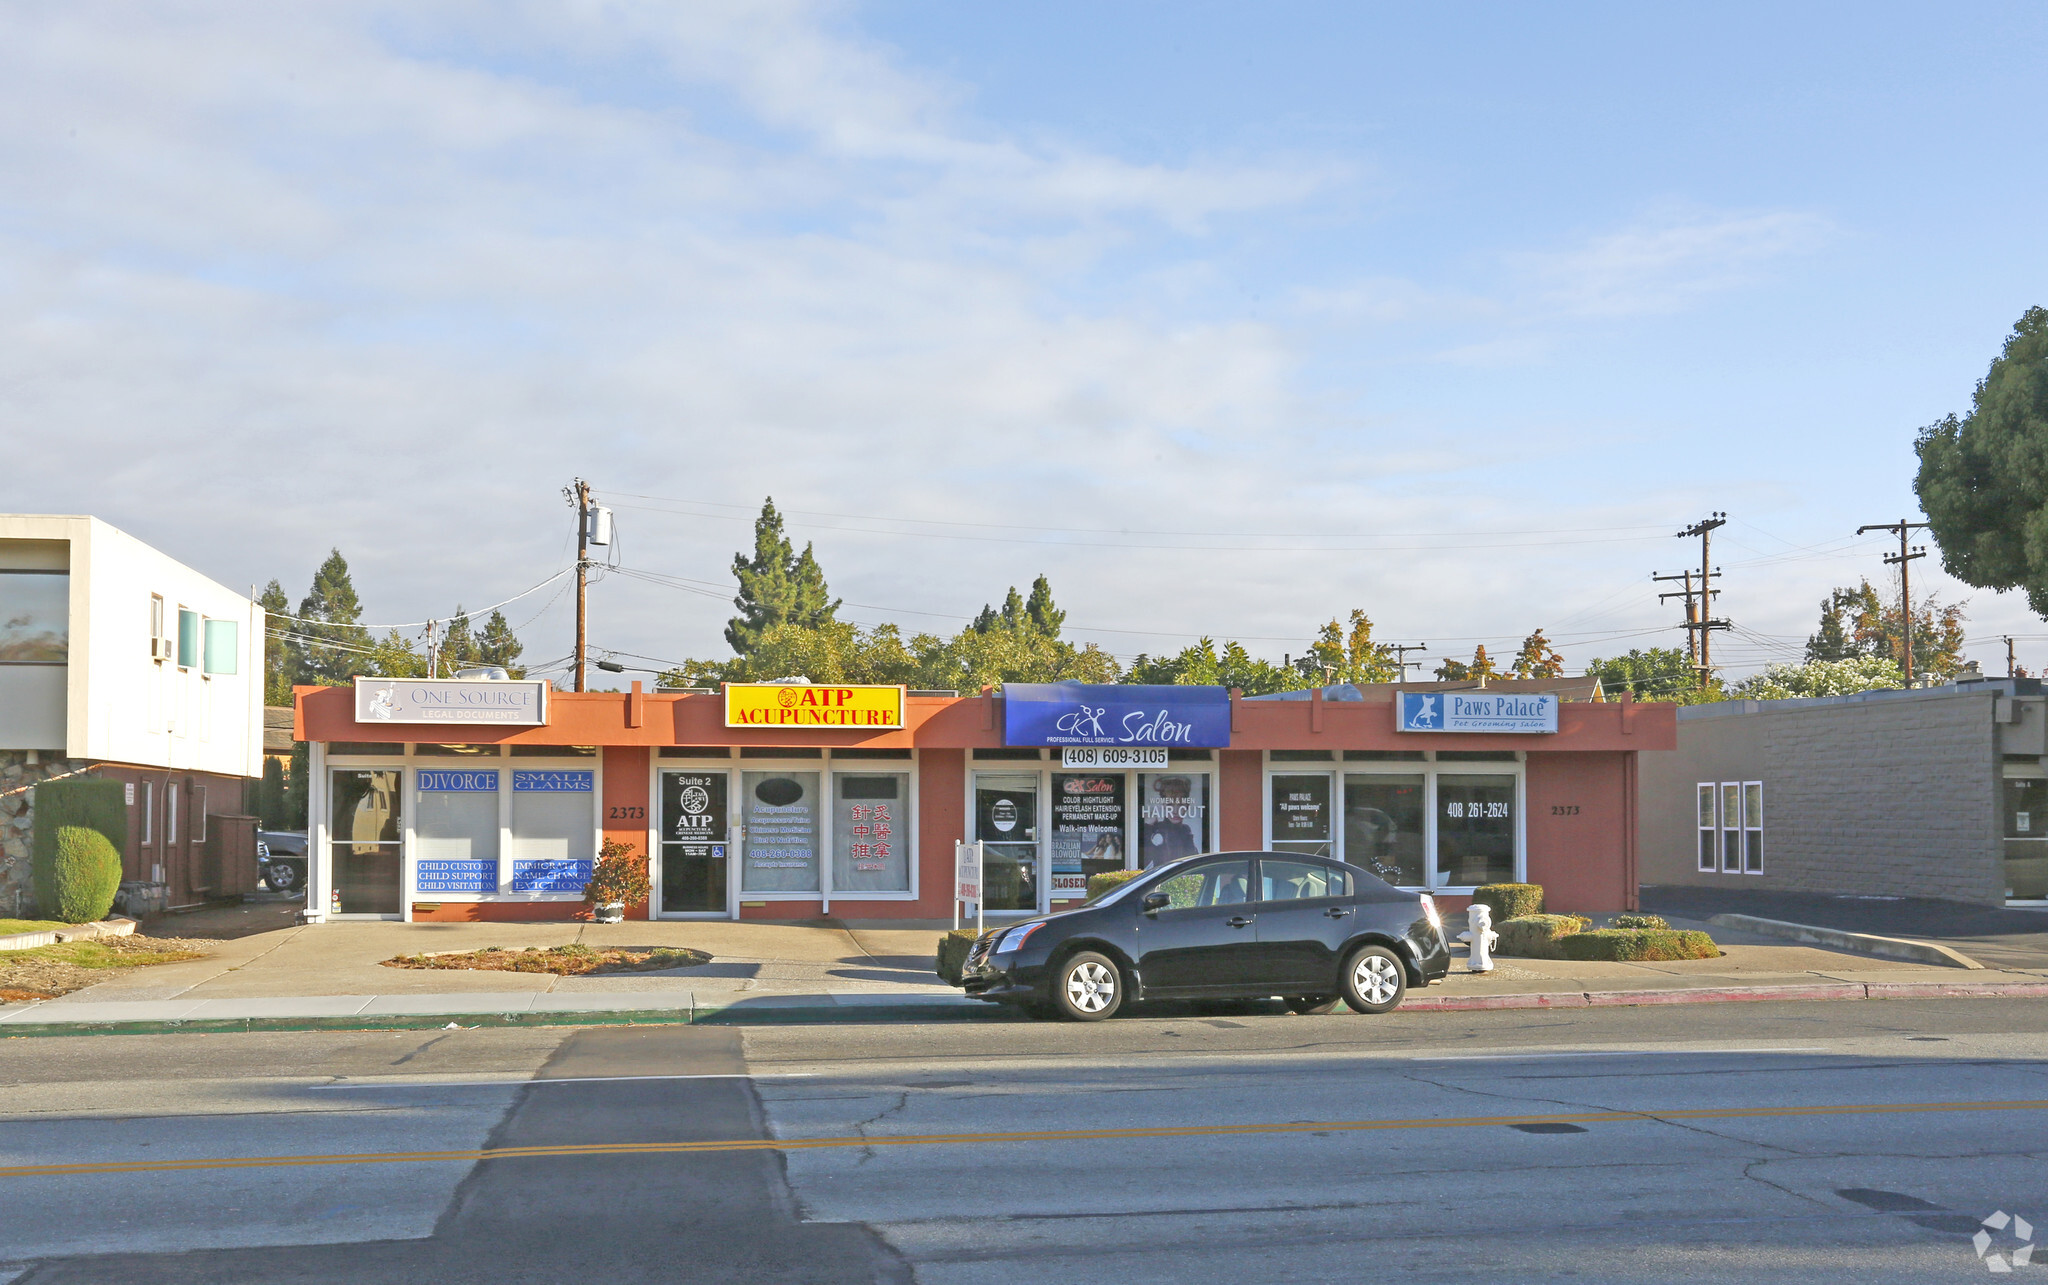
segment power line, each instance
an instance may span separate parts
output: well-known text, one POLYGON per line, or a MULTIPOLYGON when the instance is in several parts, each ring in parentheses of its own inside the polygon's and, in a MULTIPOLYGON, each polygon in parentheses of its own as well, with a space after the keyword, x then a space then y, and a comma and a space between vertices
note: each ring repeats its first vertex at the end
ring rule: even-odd
MULTIPOLYGON (((422 628, 434 622, 430 620, 392 624, 376 624, 356 622, 335 621, 296 617, 266 610, 266 615, 272 619, 326 627, 341 627, 380 630, 422 628)), ((574 570, 574 566, 564 568, 524 591, 498 603, 472 611, 460 608, 461 614, 475 617, 496 610, 528 596, 574 570)))

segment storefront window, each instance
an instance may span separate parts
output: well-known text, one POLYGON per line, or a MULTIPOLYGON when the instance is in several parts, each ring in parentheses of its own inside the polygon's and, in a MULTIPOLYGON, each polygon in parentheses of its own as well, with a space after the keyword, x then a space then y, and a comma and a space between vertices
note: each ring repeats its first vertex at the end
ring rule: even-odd
POLYGON ((2031 901, 2048 899, 2048 778, 2009 778, 2003 781, 2003 799, 2007 898, 2031 901))
POLYGON ((660 830, 661 842, 661 908, 664 913, 713 913, 727 910, 728 774, 722 770, 707 772, 664 772, 661 776, 660 830))
POLYGON ((863 892, 910 892, 909 835, 909 776, 905 773, 841 773, 834 778, 836 796, 833 823, 833 884, 835 894, 863 892))
POLYGON ((510 837, 511 893, 579 894, 590 878, 595 857, 595 773, 589 770, 513 770, 510 837))
POLYGON ((432 770, 417 770, 417 811, 415 827, 415 891, 421 894, 488 894, 498 892, 499 818, 499 774, 497 770, 432 770))
POLYGON ((1035 774, 1002 775, 977 774, 975 792, 975 838, 983 843, 985 910, 1037 910, 1039 853, 1037 830, 1039 776, 1035 774))
POLYGON ((1331 856, 1331 777, 1325 774, 1275 775, 1270 778, 1272 849, 1321 856, 1331 856))
POLYGON ((1424 775, 1348 774, 1344 779, 1344 858, 1348 863, 1368 869, 1392 885, 1420 887, 1426 880, 1424 775))
POLYGON ((1713 783, 1697 783, 1698 869, 1703 872, 1714 872, 1718 867, 1717 813, 1716 800, 1717 786, 1713 783))
POLYGON ((742 889, 743 893, 814 892, 820 891, 818 772, 756 772, 742 773, 744 830, 742 889))
POLYGON ((68 573, 46 571, 0 571, 0 664, 64 664, 68 659, 68 573))
POLYGON ((1209 778, 1206 774, 1175 773, 1144 773, 1139 776, 1139 862, 1145 869, 1208 850, 1209 778))
POLYGON ((1124 774, 1056 774, 1052 774, 1051 879, 1050 899, 1055 902, 1084 900, 1089 875, 1125 869, 1126 786, 1124 774))
POLYGON ((1439 886, 1466 886, 1515 880, 1515 831, 1514 804, 1517 779, 1511 775, 1444 775, 1437 776, 1437 861, 1439 886))
POLYGON ((1764 854, 1763 805, 1763 787, 1761 782, 1748 782, 1743 784, 1743 822, 1745 830, 1744 847, 1744 868, 1746 873, 1762 873, 1764 854))
MULTIPOLYGON (((341 914, 398 914, 401 906, 402 828, 400 769, 338 769, 331 772, 329 845, 333 882, 331 910, 341 914)), ((166 836, 175 835, 174 815, 167 823, 166 836)), ((166 796, 175 799, 174 787, 166 796)))

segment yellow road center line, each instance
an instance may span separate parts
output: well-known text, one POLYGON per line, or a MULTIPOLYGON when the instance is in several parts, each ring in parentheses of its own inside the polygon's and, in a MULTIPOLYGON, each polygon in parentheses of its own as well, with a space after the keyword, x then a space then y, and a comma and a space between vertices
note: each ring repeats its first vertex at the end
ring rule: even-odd
POLYGON ((373 1164, 473 1162, 507 1159, 630 1155, 823 1150, 849 1148, 1012 1144, 1497 1127, 1525 1124, 1583 1124, 2048 1110, 2048 1099, 1971 1102, 1857 1104, 1689 1109, 1662 1111, 1598 1111, 1585 1113, 1351 1121, 1287 1122, 924 1135, 862 1136, 508 1147, 475 1150, 214 1158, 183 1160, 0 1166, 0 1178, 17 1178, 373 1164))

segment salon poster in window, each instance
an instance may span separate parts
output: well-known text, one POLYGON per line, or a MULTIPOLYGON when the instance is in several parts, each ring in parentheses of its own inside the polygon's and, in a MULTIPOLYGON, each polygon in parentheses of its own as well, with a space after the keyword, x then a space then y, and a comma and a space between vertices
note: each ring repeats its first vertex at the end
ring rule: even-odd
POLYGON ((1209 777, 1200 774, 1141 774, 1139 805, 1139 865, 1146 869, 1205 851, 1209 777))
POLYGON ((1120 774, 1053 774, 1050 898, 1054 901, 1085 899, 1087 877, 1093 874, 1125 868, 1125 778, 1120 774))

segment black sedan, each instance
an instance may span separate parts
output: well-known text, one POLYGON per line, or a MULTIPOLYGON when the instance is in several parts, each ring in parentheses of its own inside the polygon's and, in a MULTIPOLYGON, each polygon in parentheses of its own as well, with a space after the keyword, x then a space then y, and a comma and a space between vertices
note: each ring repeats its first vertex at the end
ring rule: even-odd
POLYGON ((1126 1000, 1283 998, 1296 1013, 1328 1013, 1340 999, 1356 1012, 1379 1013, 1396 1007, 1410 985, 1423 986, 1449 972, 1449 948, 1431 897, 1399 890, 1361 869, 1327 858, 1275 852, 1199 854, 1155 868, 1078 909, 993 929, 977 938, 962 973, 962 986, 971 997, 1018 1005, 1030 1012, 1087 1021, 1110 1017, 1126 1000))

